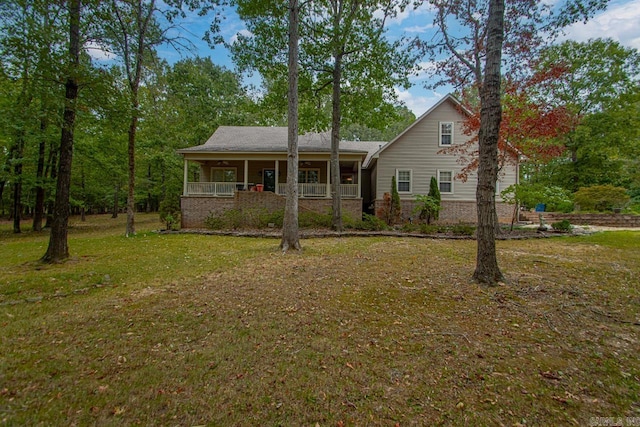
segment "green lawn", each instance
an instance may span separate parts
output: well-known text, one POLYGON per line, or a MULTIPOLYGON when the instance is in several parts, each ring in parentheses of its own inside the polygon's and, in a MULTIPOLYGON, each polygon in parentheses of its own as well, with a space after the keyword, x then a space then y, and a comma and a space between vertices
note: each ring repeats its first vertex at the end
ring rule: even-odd
POLYGON ((9 223, 0 223, 0 423, 7 425, 212 425, 264 426, 461 425, 588 425, 596 417, 640 417, 640 232, 605 232, 590 236, 498 242, 499 260, 509 284, 485 289, 469 281, 475 261, 475 242, 401 238, 332 238, 303 240, 303 254, 281 255, 277 240, 179 234, 163 235, 151 231, 161 227, 156 215, 137 214, 137 237, 124 238, 124 218, 89 217, 87 222, 73 221, 70 235, 71 261, 49 267, 36 261, 45 251, 49 235, 29 232, 13 236, 9 223))

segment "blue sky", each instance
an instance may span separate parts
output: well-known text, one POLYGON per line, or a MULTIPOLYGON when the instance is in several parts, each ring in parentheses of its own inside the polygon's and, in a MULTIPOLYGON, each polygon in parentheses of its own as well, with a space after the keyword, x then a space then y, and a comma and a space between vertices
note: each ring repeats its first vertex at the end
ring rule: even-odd
MULTIPOLYGON (((586 41, 591 38, 604 37, 612 38, 625 46, 640 49, 640 0, 615 0, 610 2, 608 9, 598 14, 586 24, 578 23, 568 28, 563 39, 570 39, 578 41, 586 41)), ((179 32, 195 44, 195 53, 200 56, 210 56, 214 63, 232 69, 234 68, 227 51, 222 45, 212 49, 201 39, 209 24, 210 18, 193 15, 182 23, 183 29, 179 32)), ((389 37, 398 37, 403 33, 409 36, 422 36, 427 37, 432 29, 433 18, 425 1, 418 9, 409 8, 389 23, 388 30, 389 37)), ((424 89, 428 77, 425 73, 420 73, 411 79, 412 87, 407 90, 397 89, 398 98, 418 116, 447 94, 449 88, 443 87, 436 91, 424 89)), ((226 17, 221 26, 221 34, 225 41, 231 42, 237 34, 246 30, 244 24, 233 13, 225 13, 226 17)), ((173 63, 181 58, 180 53, 167 49, 160 49, 160 55, 173 63)), ((259 83, 259 79, 255 77, 248 81, 255 84, 259 83)), ((427 63, 423 61, 422 66, 427 67, 427 63)))

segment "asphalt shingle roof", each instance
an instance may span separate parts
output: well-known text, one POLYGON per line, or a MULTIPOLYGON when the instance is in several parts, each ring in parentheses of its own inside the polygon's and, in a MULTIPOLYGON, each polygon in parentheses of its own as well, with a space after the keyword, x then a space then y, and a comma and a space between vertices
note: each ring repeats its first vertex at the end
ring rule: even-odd
MULTIPOLYGON (((220 126, 204 144, 179 150, 177 151, 182 154, 193 153, 248 152, 287 152, 287 141, 288 131, 287 127, 261 127, 239 126, 220 126)), ((308 133, 299 136, 298 146, 299 152, 331 152, 330 132, 322 133, 308 133)), ((340 153, 367 153, 366 163, 373 154, 385 143, 368 141, 340 141, 340 153)))

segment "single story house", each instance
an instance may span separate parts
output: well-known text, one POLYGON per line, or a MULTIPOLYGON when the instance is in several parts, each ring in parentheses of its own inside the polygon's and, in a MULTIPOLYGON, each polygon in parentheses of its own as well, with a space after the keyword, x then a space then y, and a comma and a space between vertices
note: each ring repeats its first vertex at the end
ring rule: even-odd
MULTIPOLYGON (((442 154, 442 148, 467 141, 469 137, 463 134, 462 127, 466 112, 453 96, 447 95, 393 140, 387 143, 376 141, 340 141, 340 188, 343 212, 359 219, 363 211, 375 212, 381 205, 385 192, 391 192, 391 176, 395 176, 405 218, 411 217, 416 194, 428 194, 431 175, 437 178, 442 196, 441 222, 476 222, 475 197, 476 177, 471 175, 465 183, 455 177, 463 167, 455 154, 442 154)), ((203 145, 183 149, 178 151, 184 158, 184 184, 181 205, 183 228, 200 228, 209 214, 233 208, 262 208, 273 210, 284 208, 287 170, 287 127, 256 127, 220 126, 203 145)), ((309 133, 299 136, 299 208, 325 213, 331 208, 330 155, 330 133, 309 133)), ((517 181, 517 165, 502 167, 499 190, 517 181)), ((511 208, 502 202, 497 195, 498 212, 500 220, 509 221, 511 214, 511 208)))
MULTIPOLYGON (((179 150, 184 158, 184 183, 181 201, 182 228, 193 228, 202 227, 207 216, 214 212, 221 212, 227 209, 257 207, 273 210, 284 208, 287 176, 287 139, 288 129, 284 127, 252 127, 220 126, 203 145, 179 150), (196 172, 191 175, 189 164, 197 164, 196 172)), ((309 133, 299 136, 299 206, 303 209, 326 213, 331 207, 330 156, 330 133, 309 133)), ((343 211, 355 218, 361 218, 363 201, 363 191, 368 191, 368 180, 363 177, 363 165, 368 159, 385 142, 364 142, 342 141, 340 145, 340 188, 343 211)))

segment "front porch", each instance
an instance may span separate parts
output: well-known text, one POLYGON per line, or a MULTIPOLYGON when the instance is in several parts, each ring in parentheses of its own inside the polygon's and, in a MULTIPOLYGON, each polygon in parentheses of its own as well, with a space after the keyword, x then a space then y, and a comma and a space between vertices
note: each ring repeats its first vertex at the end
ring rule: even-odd
MULTIPOLYGON (((286 196, 286 160, 273 159, 238 160, 234 159, 222 160, 190 160, 185 157, 184 168, 184 181, 183 196, 233 197, 237 192, 244 191, 271 192, 282 196, 286 196)), ((311 158, 300 161, 298 176, 298 193, 300 198, 331 198, 330 161, 319 161, 311 158)), ((345 199, 360 199, 362 194, 362 163, 360 159, 340 161, 340 172, 341 180, 339 187, 341 197, 345 199)))

